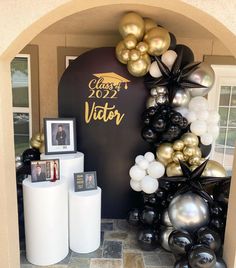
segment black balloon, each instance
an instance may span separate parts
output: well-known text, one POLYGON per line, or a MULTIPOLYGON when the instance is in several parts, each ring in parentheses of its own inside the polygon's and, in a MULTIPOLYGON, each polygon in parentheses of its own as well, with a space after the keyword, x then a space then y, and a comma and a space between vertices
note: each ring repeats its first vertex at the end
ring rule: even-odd
POLYGON ((140 223, 140 214, 139 209, 135 208, 131 210, 128 214, 127 220, 129 223, 130 224, 134 226, 138 226, 140 223))
POLYGON ((213 190, 213 192, 214 200, 215 200, 221 203, 221 204, 223 203, 227 204, 228 202, 230 187, 230 181, 223 181, 225 182, 221 182, 217 184, 216 184, 213 190))
POLYGON ((148 206, 146 206, 142 211, 140 214, 140 219, 143 224, 152 225, 156 224, 157 223, 159 219, 159 215, 156 210, 152 207, 148 206))
POLYGON ((164 199, 166 194, 165 188, 164 190, 163 187, 159 187, 155 194, 156 194, 156 197, 158 198, 158 202, 160 199, 164 199))
POLYGON ((223 259, 221 258, 217 258, 215 268, 227 268, 227 266, 223 259))
POLYGON ((158 236, 156 231, 150 228, 143 230, 139 233, 138 240, 138 242, 141 248, 142 249, 146 251, 150 251, 155 249, 158 245, 158 236))
POLYGON ((143 198, 144 204, 151 205, 156 205, 157 201, 157 197, 156 194, 149 194, 143 193, 143 198))
POLYGON ((150 143, 154 143, 155 142, 157 138, 157 134, 156 133, 152 128, 148 127, 144 127, 142 131, 142 136, 146 141, 150 143))
POLYGON ((215 268, 216 262, 216 256, 213 250, 203 245, 195 245, 190 251, 188 255, 188 257, 189 263, 192 268, 215 268))
POLYGON ((212 216, 215 217, 219 217, 224 216, 226 212, 225 211, 225 210, 222 205, 216 202, 214 202, 211 207, 210 209, 211 213, 212 216))
POLYGON ((193 240, 191 236, 187 232, 183 232, 175 230, 175 231, 172 232, 169 237, 169 244, 170 248, 174 254, 184 256, 190 249, 193 245, 193 240))
POLYGON ((22 156, 22 160, 24 164, 29 165, 30 165, 30 162, 36 160, 40 160, 40 154, 39 150, 32 148, 28 148, 30 149, 26 149, 23 153, 22 156))
POLYGON ((169 50, 174 50, 176 47, 176 41, 177 43, 176 38, 174 35, 175 34, 169 33, 170 37, 170 43, 169 50))
POLYGON ((199 146, 202 153, 202 157, 204 158, 208 157, 211 151, 212 147, 211 143, 210 145, 203 145, 200 141, 199 146))
POLYGON ((174 265, 174 268, 191 268, 189 264, 187 259, 183 258, 181 259, 176 261, 174 265))
POLYGON ((207 227, 204 227, 200 229, 197 234, 198 238, 198 242, 207 246, 215 252, 216 252, 220 249, 221 245, 221 238, 219 234, 213 230, 207 227))
POLYGON ((181 69, 182 68, 188 64, 194 61, 194 55, 191 49, 185 45, 181 44, 178 44, 175 49, 175 50, 178 55, 181 51, 182 49, 183 53, 181 65, 181 69))
POLYGON ((222 218, 213 218, 210 222, 210 224, 209 224, 211 228, 215 229, 216 231, 222 233, 220 232, 224 231, 225 225, 225 220, 222 218))

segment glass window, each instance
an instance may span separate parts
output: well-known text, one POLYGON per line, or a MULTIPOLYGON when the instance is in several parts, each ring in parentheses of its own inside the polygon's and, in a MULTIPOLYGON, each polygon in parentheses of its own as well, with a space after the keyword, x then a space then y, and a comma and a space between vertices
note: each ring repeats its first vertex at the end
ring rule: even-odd
POLYGON ((221 86, 220 104, 218 105, 223 106, 228 106, 229 104, 230 99, 230 95, 231 87, 229 86, 221 86))

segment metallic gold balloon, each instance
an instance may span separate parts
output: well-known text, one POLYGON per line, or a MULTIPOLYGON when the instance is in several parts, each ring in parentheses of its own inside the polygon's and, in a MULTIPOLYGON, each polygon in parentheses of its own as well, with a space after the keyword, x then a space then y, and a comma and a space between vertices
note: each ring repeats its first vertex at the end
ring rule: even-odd
POLYGON ((177 163, 178 165, 180 159, 182 162, 184 160, 184 156, 182 152, 178 151, 177 151, 173 153, 172 158, 173 162, 177 163))
POLYGON ((225 168, 219 163, 213 160, 209 160, 203 173, 203 176, 216 177, 225 177, 227 174, 225 168))
POLYGON ((35 139, 32 137, 30 141, 30 144, 32 148, 40 149, 39 148, 41 144, 41 141, 39 141, 35 139))
MULTIPOLYGON (((196 149, 195 154, 195 156, 198 156, 201 160, 202 154, 202 153, 200 148, 196 146, 195 149, 196 149)), ((200 161, 200 160, 199 159, 199 161, 200 161)))
POLYGON ((141 54, 139 50, 135 49, 132 49, 130 52, 130 60, 133 61, 138 61, 136 60, 140 59, 141 54))
POLYGON ((123 41, 121 41, 117 44, 116 48, 115 53, 116 51, 116 57, 121 63, 126 64, 127 64, 127 61, 123 59, 122 55, 122 51, 126 49, 125 45, 123 41))
POLYGON ((161 55, 168 50, 168 49, 170 45, 170 36, 168 31, 161 27, 156 27, 147 32, 148 33, 144 36, 144 40, 148 45, 149 47, 148 52, 150 55, 157 56, 161 55))
POLYGON ((190 170, 193 171, 199 166, 197 165, 192 165, 191 167, 190 165, 190 170))
POLYGON ((194 134, 189 132, 190 133, 186 133, 181 136, 181 140, 183 141, 186 146, 198 146, 199 142, 199 141, 198 137, 194 134))
POLYGON ((182 172, 180 165, 176 163, 173 162, 168 164, 166 169, 166 173, 168 177, 175 176, 179 176, 183 175, 182 172))
POLYGON ((45 146, 44 142, 42 142, 39 148, 40 153, 44 153, 45 151, 45 146))
POLYGON ((127 63, 130 59, 130 50, 126 49, 125 49, 121 51, 120 59, 124 62, 126 62, 126 65, 127 63))
POLYGON ((184 143, 182 140, 176 140, 173 144, 173 149, 177 151, 182 151, 184 147, 185 144, 184 143))
POLYGON ((125 14, 120 21, 119 26, 119 31, 123 38, 125 38, 127 35, 132 34, 136 37, 138 41, 142 40, 144 33, 144 21, 142 17, 138 14, 134 12, 130 12, 130 13, 125 14))
POLYGON ((41 141, 41 134, 39 133, 35 133, 32 138, 38 141, 41 141))
POLYGON ((136 49, 140 51, 141 55, 146 54, 148 50, 148 46, 147 43, 143 42, 139 42, 136 47, 136 49))
POLYGON ((123 41, 126 47, 126 48, 130 50, 130 49, 134 49, 135 48, 137 44, 137 40, 135 36, 132 34, 130 34, 126 36, 123 41))
POLYGON ((159 161, 163 163, 165 166, 169 163, 172 162, 172 155, 174 151, 172 147, 172 144, 170 143, 164 143, 162 144, 157 148, 156 155, 159 161))
POLYGON ((199 165, 200 161, 201 158, 199 156, 193 155, 195 156, 190 157, 188 161, 190 165, 199 165))
POLYGON ((135 61, 128 61, 128 65, 127 67, 130 74, 136 77, 140 77, 145 75, 148 71, 151 63, 150 57, 146 54, 140 56, 140 59, 139 59, 135 61))
POLYGON ((186 156, 190 158, 190 157, 194 156, 196 151, 196 147, 194 146, 185 146, 183 150, 183 154, 186 156))
POLYGON ((45 133, 41 133, 40 136, 41 143, 42 141, 43 143, 45 139, 44 134, 45 133))
POLYGON ((149 18, 145 18, 143 19, 144 21, 145 34, 150 30, 156 27, 157 27, 157 25, 155 21, 149 18))

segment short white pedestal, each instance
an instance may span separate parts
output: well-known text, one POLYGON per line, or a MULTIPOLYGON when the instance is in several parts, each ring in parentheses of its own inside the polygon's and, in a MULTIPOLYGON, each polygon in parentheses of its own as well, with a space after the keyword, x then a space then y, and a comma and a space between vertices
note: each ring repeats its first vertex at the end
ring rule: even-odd
POLYGON ((70 245, 70 249, 75 252, 80 253, 89 253, 94 251, 99 248, 100 244, 101 222, 101 190, 98 186, 97 190, 86 191, 82 192, 75 192, 70 188, 69 195, 69 227, 70 245))
POLYGON ((66 181, 60 180, 56 182, 45 182, 31 183, 30 178, 23 180, 24 215, 25 223, 26 251, 26 257, 31 264, 45 266, 59 262, 67 256, 69 251, 68 240, 68 186, 66 181))
POLYGON ((68 154, 59 154, 49 155, 41 154, 41 160, 54 159, 59 159, 60 161, 60 176, 68 181, 68 183, 70 187, 73 185, 74 181, 74 173, 79 173, 84 171, 84 154, 80 152, 76 152, 78 153, 68 154))

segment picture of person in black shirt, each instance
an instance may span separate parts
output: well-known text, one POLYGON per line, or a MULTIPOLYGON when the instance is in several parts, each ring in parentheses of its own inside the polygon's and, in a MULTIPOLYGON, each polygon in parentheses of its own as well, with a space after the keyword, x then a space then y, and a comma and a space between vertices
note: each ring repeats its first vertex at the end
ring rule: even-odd
POLYGON ((58 124, 58 129, 57 131, 56 138, 58 145, 66 145, 66 133, 64 129, 63 130, 63 126, 61 123, 59 126, 58 124))

